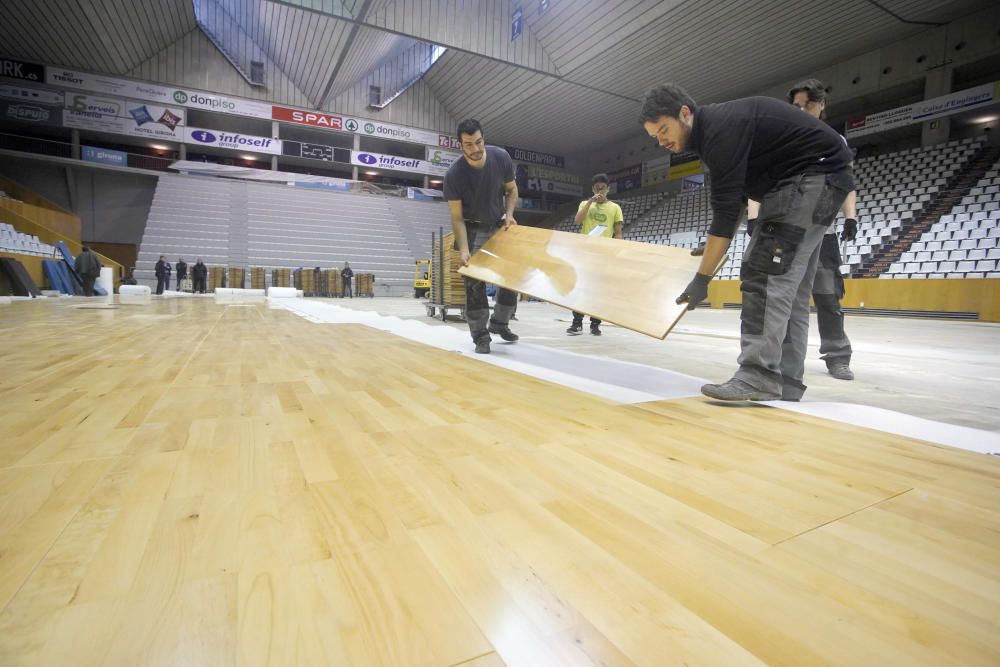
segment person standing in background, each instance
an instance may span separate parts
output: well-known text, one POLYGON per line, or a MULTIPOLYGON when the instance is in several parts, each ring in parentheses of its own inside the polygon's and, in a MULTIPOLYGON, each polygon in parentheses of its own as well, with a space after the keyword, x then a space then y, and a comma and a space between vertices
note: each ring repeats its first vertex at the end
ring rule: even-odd
POLYGON ((206 290, 207 276, 208 272, 207 267, 203 262, 201 258, 198 258, 192 270, 193 282, 193 292, 205 294, 206 290))
POLYGON ((183 258, 180 257, 176 265, 176 287, 177 291, 181 291, 182 285, 182 281, 186 280, 188 275, 188 265, 184 262, 183 258))
POLYGON ((81 253, 75 258, 74 269, 81 279, 85 297, 90 297, 94 295, 94 285, 101 271, 101 266, 100 262, 94 254, 90 250, 88 246, 83 246, 81 253))
MULTIPOLYGON (((581 202, 575 217, 575 223, 581 227, 581 233, 591 236, 597 227, 605 227, 599 235, 604 237, 622 239, 623 216, 620 206, 608 199, 609 187, 609 180, 607 174, 601 173, 592 177, 592 197, 581 202)), ((571 326, 565 331, 570 335, 579 335, 583 330, 583 314, 573 310, 573 320, 571 326)), ((597 336, 601 335, 600 326, 601 320, 591 316, 590 321, 590 334, 597 336)))
POLYGON ((342 284, 341 297, 344 298, 345 294, 353 298, 353 292, 352 281, 354 273, 350 266, 349 262, 345 261, 344 266, 341 272, 342 284))
POLYGON ((165 260, 165 256, 161 255, 155 266, 155 270, 154 272, 157 279, 156 295, 162 295, 165 288, 169 290, 169 285, 171 269, 171 265, 165 260))

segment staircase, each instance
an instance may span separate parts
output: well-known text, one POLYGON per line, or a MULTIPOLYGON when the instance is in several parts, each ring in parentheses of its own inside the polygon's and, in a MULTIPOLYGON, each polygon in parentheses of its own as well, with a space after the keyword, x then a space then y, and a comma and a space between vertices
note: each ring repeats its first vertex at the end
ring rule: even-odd
POLYGON ((875 254, 851 276, 855 278, 876 278, 883 273, 927 231, 956 205, 985 174, 1000 156, 1000 147, 987 144, 951 180, 925 207, 919 215, 903 223, 900 234, 895 243, 888 245, 875 254))

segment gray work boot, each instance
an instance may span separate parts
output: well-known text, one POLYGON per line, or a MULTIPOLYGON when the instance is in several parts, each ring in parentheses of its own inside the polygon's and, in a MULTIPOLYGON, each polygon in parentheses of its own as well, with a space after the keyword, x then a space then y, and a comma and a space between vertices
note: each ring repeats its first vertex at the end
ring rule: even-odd
POLYGON ((718 400, 729 401, 763 401, 776 400, 780 398, 779 394, 763 391, 756 388, 737 378, 733 378, 722 384, 706 384, 701 387, 701 391, 704 395, 718 400))
POLYGON ((519 340, 519 336, 511 331, 508 325, 495 322, 491 320, 488 327, 488 333, 497 334, 506 342, 515 342, 519 340))
POLYGON ((491 354, 490 343, 490 338, 487 337, 475 342, 475 352, 478 354, 491 354))
POLYGON ((830 375, 837 379, 849 381, 854 380, 854 373, 850 368, 848 362, 842 361, 833 361, 827 363, 828 371, 830 375))
POLYGON ((571 326, 567 328, 566 333, 570 335, 579 335, 583 332, 582 323, 573 322, 571 326))

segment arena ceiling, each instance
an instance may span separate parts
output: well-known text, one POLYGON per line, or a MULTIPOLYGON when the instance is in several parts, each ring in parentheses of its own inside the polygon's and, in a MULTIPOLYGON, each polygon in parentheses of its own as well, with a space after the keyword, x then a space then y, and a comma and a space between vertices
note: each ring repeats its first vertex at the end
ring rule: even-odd
POLYGON ((327 108, 333 98, 383 63, 398 57, 417 41, 438 44, 449 49, 423 76, 423 81, 453 118, 478 117, 494 143, 508 143, 560 154, 571 154, 635 135, 638 104, 645 89, 665 80, 683 84, 698 101, 716 101, 754 93, 813 69, 820 69, 991 5, 988 0, 754 0, 436 0, 126 0, 5 0, 0 7, 0 52, 7 56, 122 76, 199 27, 198 11, 227 15, 316 108, 327 108), (512 10, 522 8, 523 31, 517 40, 510 40, 512 10))

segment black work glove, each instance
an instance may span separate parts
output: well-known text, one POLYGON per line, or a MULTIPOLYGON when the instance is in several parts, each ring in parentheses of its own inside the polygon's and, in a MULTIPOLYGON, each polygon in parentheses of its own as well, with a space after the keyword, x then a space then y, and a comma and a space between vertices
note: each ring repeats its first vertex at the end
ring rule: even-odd
POLYGON ((748 237, 752 236, 756 222, 756 218, 751 219, 747 219, 746 233, 748 237))
POLYGON ((676 300, 676 304, 688 303, 688 310, 693 310, 696 306, 707 298, 709 283, 713 277, 696 272, 695 276, 681 294, 676 300))
POLYGON ((844 223, 843 230, 840 237, 842 241, 853 241, 857 238, 858 225, 857 220, 853 218, 847 218, 844 223))

